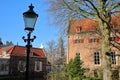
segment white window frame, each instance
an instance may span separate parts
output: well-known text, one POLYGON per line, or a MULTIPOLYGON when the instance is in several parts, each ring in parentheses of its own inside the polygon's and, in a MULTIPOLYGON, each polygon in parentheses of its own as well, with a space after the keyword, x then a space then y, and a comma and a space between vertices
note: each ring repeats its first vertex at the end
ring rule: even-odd
POLYGON ((42 61, 35 61, 35 71, 38 72, 42 71, 42 61))
POLYGON ((116 65, 117 64, 116 55, 116 54, 113 50, 113 52, 111 52, 110 56, 111 54, 111 63, 112 65, 116 65))
POLYGON ((96 65, 100 65, 100 53, 98 52, 94 52, 94 64, 96 65))
POLYGON ((18 63, 18 71, 23 72, 27 71, 26 70, 26 62, 22 60, 21 59, 18 63))

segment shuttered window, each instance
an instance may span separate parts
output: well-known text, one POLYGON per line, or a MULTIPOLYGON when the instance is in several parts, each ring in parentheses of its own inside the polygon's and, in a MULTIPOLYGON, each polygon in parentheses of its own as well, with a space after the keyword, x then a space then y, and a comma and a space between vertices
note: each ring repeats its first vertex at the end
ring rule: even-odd
POLYGON ((99 43, 100 39, 99 41, 99 38, 88 38, 88 43, 95 43, 95 42, 99 43))
POLYGON ((84 43, 84 39, 76 39, 72 41, 74 43, 72 44, 80 43, 84 43))

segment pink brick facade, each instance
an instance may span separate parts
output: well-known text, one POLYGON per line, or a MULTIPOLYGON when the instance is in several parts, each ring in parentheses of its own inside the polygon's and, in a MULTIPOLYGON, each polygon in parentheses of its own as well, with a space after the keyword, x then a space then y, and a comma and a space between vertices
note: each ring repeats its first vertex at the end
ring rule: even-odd
MULTIPOLYGON (((84 60, 84 66, 91 69, 94 69, 101 66, 101 64, 98 65, 94 65, 94 52, 100 52, 101 48, 100 50, 100 42, 95 42, 89 43, 89 38, 93 38, 89 36, 89 33, 81 33, 79 34, 74 34, 76 35, 72 34, 68 36, 68 41, 67 39, 68 42, 67 47, 68 45, 67 50, 67 62, 69 62, 69 60, 74 58, 76 55, 76 53, 80 53, 80 58, 83 62, 84 60), (74 43, 74 39, 75 41, 77 39, 82 39, 85 41, 82 43, 74 43)), ((101 63, 101 59, 100 62, 101 63)))
MULTIPOLYGON (((84 20, 77 20, 72 23, 71 21, 72 24, 69 24, 68 28, 67 41, 67 63, 71 60, 69 59, 74 59, 74 58, 76 55, 76 53, 80 53, 80 58, 84 63, 84 67, 88 68, 91 70, 87 73, 89 74, 93 73, 93 71, 99 68, 102 68, 102 63, 101 65, 102 61, 101 48, 101 41, 99 35, 95 32, 93 28, 95 28, 93 27, 98 25, 93 21, 91 21, 86 19, 84 20), (99 53, 99 64, 95 64, 95 53, 99 52, 97 53, 99 53), (78 29, 79 33, 77 31, 76 33, 76 28, 79 26, 81 30, 79 31, 78 29), (79 40, 78 42, 76 41, 79 40)), ((116 64, 112 65, 112 66, 116 67, 120 66, 120 57, 118 56, 116 56, 116 64)), ((111 51, 114 52, 116 53, 114 54, 120 54, 120 50, 116 49, 116 48, 111 46, 111 51)), ((118 38, 118 40, 115 38, 119 44, 120 41, 120 38, 118 38)), ((118 27, 119 29, 120 27, 120 26, 118 27)), ((116 20, 115 18, 114 20, 116 20)), ((120 22, 120 19, 119 20, 120 22)))

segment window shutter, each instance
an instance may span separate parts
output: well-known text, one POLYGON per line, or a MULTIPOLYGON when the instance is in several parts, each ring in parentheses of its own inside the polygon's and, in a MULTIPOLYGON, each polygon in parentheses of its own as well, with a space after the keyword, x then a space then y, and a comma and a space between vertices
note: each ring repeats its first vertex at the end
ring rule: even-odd
POLYGON ((71 41, 73 42, 74 45, 76 41, 75 40, 71 41))
POLYGON ((88 43, 91 43, 91 39, 89 37, 88 39, 88 43))
POLYGON ((111 25, 112 30, 114 27, 114 25, 111 25))
POLYGON ((116 39, 117 43, 120 39, 117 35, 116 39))
POLYGON ((76 31, 77 33, 80 32, 80 27, 76 27, 76 31))
POLYGON ((84 39, 81 39, 81 43, 84 43, 84 39))
POLYGON ((98 39, 97 37, 96 42, 99 43, 99 38, 98 39))

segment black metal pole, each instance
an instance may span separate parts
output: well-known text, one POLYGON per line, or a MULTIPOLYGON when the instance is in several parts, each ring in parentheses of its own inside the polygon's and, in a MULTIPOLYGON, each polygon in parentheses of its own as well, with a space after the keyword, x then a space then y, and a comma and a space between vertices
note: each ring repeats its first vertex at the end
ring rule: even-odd
POLYGON ((27 35, 27 44, 26 46, 27 50, 26 61, 26 80, 29 80, 29 60, 30 50, 30 46, 31 48, 30 44, 31 38, 30 40, 31 33, 30 31, 27 35))

